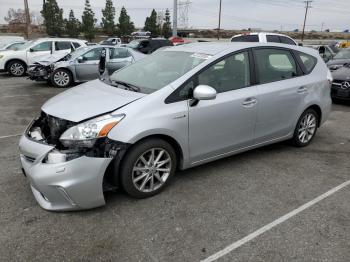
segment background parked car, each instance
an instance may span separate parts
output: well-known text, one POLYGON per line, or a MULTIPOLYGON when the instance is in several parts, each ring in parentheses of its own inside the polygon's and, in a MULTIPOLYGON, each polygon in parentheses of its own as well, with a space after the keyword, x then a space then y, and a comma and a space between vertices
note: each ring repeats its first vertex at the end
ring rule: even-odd
POLYGON ((0 51, 11 50, 18 50, 20 46, 21 46, 27 42, 25 41, 14 41, 12 42, 11 42, 7 44, 0 46, 0 51))
POLYGON ((340 50, 339 49, 336 45, 320 45, 315 47, 319 52, 320 56, 322 57, 325 62, 327 62, 333 58, 340 50))
POLYGON ((15 51, 13 50, 0 52, 0 71, 6 71, 14 76, 22 76, 26 73, 28 66, 39 60, 43 57, 49 54, 65 54, 69 53, 82 46, 85 46, 86 41, 77 39, 55 38, 41 38, 36 40, 30 41, 26 43, 21 46, 15 51))
POLYGON ((101 45, 111 45, 109 46, 115 45, 119 46, 123 43, 122 42, 120 38, 107 38, 109 39, 100 42, 101 45))
POLYGON ((293 45, 298 45, 296 41, 295 41, 291 38, 285 35, 273 33, 266 33, 260 32, 262 33, 253 33, 241 34, 233 36, 230 41, 233 42, 251 42, 272 43, 279 43, 293 45))
POLYGON ((327 65, 331 71, 334 71, 342 67, 343 67, 343 65, 350 63, 350 48, 346 48, 348 49, 340 49, 340 50, 332 59, 327 62, 327 65))
POLYGON ((13 36, 1 35, 0 38, 0 47, 2 47, 8 44, 16 41, 19 42, 23 42, 25 41, 24 37, 18 36, 13 36))
POLYGON ((350 100, 350 64, 347 64, 336 70, 332 72, 333 80, 331 91, 331 95, 334 101, 335 100, 350 100))
POLYGON ((157 50, 158 49, 165 46, 173 46, 174 44, 170 41, 166 39, 162 38, 153 38, 155 39, 150 39, 134 40, 130 42, 127 46, 142 53, 146 54, 150 54, 157 50))
POLYGON ((174 45, 183 44, 185 43, 184 39, 180 37, 176 36, 170 38, 169 39, 174 45))
POLYGON ((108 46, 96 45, 97 46, 82 47, 57 62, 48 64, 46 61, 41 62, 37 62, 37 68, 35 68, 29 73, 34 80, 39 80, 40 76, 35 76, 35 72, 39 75, 43 69, 47 72, 45 76, 40 78, 44 80, 49 80, 57 87, 63 88, 68 87, 74 83, 78 83, 96 79, 99 77, 99 73, 98 68, 102 49, 106 47, 107 55, 107 61, 106 66, 109 74, 111 74, 115 71, 145 57, 145 55, 129 48, 112 46, 108 46))

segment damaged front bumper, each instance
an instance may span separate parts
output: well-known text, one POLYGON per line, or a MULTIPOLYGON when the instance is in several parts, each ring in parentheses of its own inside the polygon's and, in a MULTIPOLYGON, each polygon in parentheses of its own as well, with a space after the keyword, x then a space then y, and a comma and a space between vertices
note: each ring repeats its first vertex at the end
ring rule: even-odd
POLYGON ((54 146, 42 141, 37 141, 36 138, 32 137, 30 131, 35 122, 34 120, 30 125, 21 138, 19 143, 20 159, 23 170, 29 181, 34 196, 41 207, 47 210, 57 211, 87 209, 94 208, 105 204, 103 189, 104 179, 106 171, 112 160, 117 157, 118 151, 122 152, 120 144, 118 148, 111 146, 110 153, 99 156, 94 156, 90 153, 83 153, 80 151, 64 150, 58 149, 54 146))
POLYGON ((30 66, 27 72, 29 80, 30 79, 36 81, 46 81, 50 79, 52 70, 50 66, 37 65, 33 65, 31 66, 30 66))

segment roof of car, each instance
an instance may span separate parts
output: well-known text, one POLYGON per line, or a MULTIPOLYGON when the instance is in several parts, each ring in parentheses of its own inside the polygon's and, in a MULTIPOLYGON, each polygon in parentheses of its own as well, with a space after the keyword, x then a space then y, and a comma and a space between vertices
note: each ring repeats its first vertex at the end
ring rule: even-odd
POLYGON ((234 51, 253 47, 282 47, 292 49, 299 49, 300 51, 307 52, 308 49, 301 47, 275 43, 270 43, 248 42, 197 42, 199 43, 194 43, 183 45, 176 46, 172 47, 166 47, 161 51, 181 51, 186 52, 201 53, 211 55, 215 55, 226 50, 234 52, 234 51))
POLYGON ((87 42, 87 41, 83 39, 67 38, 52 38, 49 37, 45 38, 39 38, 34 40, 40 40, 40 41, 44 40, 45 42, 45 40, 50 41, 72 41, 83 42, 87 42))

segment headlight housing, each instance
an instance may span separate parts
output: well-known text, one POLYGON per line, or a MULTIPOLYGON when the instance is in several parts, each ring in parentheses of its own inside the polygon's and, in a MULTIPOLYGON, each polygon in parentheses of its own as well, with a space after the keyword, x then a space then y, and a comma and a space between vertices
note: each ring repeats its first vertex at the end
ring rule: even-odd
POLYGON ((85 147, 92 148, 98 138, 106 137, 110 130, 122 120, 126 116, 123 114, 115 114, 111 113, 111 114, 104 115, 87 121, 72 127, 68 129, 61 135, 60 140, 63 145, 67 147, 73 147, 71 146, 81 147, 85 147))

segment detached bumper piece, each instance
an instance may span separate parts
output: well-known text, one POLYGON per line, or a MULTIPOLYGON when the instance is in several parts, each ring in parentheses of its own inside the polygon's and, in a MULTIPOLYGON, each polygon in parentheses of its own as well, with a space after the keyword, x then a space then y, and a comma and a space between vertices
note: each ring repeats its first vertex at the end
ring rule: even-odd
MULTIPOLYGON (((29 181, 33 193, 35 198, 41 207, 47 210, 57 211, 87 209, 94 208, 105 204, 103 189, 104 178, 107 168, 111 162, 122 150, 123 144, 110 141, 99 141, 95 148, 85 149, 70 149, 64 148, 57 142, 61 132, 64 132, 64 128, 59 128, 59 119, 55 119, 57 124, 50 127, 46 125, 42 115, 40 118, 32 122, 20 140, 19 146, 20 152, 20 159, 24 173, 29 181), (53 126, 56 130, 50 130, 53 126), (56 142, 54 145, 50 142, 56 142)), ((64 126, 68 127, 70 124, 61 120, 64 126)))

